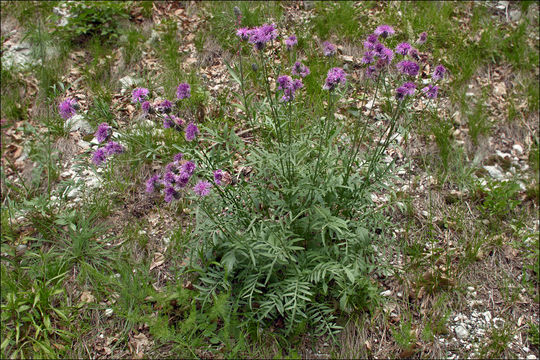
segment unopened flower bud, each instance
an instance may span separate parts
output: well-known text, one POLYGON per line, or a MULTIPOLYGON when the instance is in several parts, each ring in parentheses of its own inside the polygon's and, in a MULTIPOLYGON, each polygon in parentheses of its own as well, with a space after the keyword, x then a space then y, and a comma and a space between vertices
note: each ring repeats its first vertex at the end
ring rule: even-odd
POLYGON ((242 14, 240 8, 238 6, 234 6, 233 10, 235 15, 237 18, 241 16, 242 14))
POLYGON ((253 71, 256 72, 258 71, 258 65, 256 63, 252 63, 252 64, 251 66, 253 71))

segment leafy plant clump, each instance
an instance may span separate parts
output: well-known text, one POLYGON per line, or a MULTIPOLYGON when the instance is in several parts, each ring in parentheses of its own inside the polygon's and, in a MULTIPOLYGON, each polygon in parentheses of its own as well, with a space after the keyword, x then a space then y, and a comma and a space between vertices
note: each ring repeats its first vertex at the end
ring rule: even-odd
MULTIPOLYGON (((328 42, 321 44, 323 58, 328 70, 326 80, 319 79, 325 98, 314 100, 303 93, 304 81, 311 74, 297 48, 297 37, 289 34, 282 44, 279 40, 279 31, 273 23, 251 28, 241 27, 242 12, 236 8, 239 64, 229 66, 230 73, 237 85, 235 106, 243 115, 253 140, 247 144, 238 134, 225 128, 217 131, 184 117, 189 116, 190 85, 182 82, 176 90, 176 101, 152 97, 150 89, 138 88, 133 91, 133 102, 138 104, 147 117, 164 128, 165 134, 184 134, 175 138, 174 147, 179 151, 161 173, 152 175, 146 182, 146 192, 161 192, 168 203, 178 201, 184 206, 195 207, 196 227, 193 238, 191 260, 186 269, 199 275, 194 283, 202 308, 223 298, 253 328, 272 326, 285 334, 295 333, 307 327, 315 333, 332 335, 339 331, 336 311, 347 313, 373 307, 377 288, 369 276, 377 267, 372 245, 384 216, 372 201, 372 194, 385 188, 383 181, 392 172, 393 162, 382 161, 399 128, 409 126, 412 101, 422 102, 424 111, 433 111, 432 100, 437 97, 438 83, 444 78, 446 69, 441 65, 436 67, 431 82, 416 96, 417 78, 422 64, 417 50, 408 43, 393 43, 394 28, 387 25, 380 26, 363 42, 366 49, 362 62, 365 66, 361 85, 367 90, 360 100, 364 106, 371 99, 370 112, 353 111, 359 117, 352 119, 337 115, 340 105, 358 100, 350 98, 346 71, 338 65, 336 45, 328 42), (381 104, 382 129, 375 127, 374 104, 381 104), (364 143, 370 136, 376 139, 375 146, 365 149, 364 143)), ((111 141, 94 153, 93 162, 100 167, 109 156, 124 151, 118 143, 111 141)), ((113 129, 106 123, 99 125, 96 137, 99 142, 109 141, 113 129)), ((426 39, 426 33, 420 35, 420 46, 426 39)))

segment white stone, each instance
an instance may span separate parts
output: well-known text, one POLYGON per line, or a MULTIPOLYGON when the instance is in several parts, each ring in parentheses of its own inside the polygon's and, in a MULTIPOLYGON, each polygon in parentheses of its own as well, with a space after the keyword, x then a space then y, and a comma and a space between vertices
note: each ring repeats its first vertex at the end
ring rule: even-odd
POLYGON ((476 289, 474 287, 470 286, 466 288, 468 289, 467 290, 470 292, 474 291, 476 289))
POLYGON ((526 359, 529 360, 536 360, 537 358, 534 354, 530 354, 528 355, 527 355, 526 359))
POLYGON ((512 148, 513 148, 513 151, 514 149, 516 153, 521 154, 523 153, 523 149, 521 145, 517 144, 514 144, 512 148))
POLYGON ((484 169, 488 171, 489 175, 493 178, 498 179, 498 180, 503 179, 504 176, 501 169, 497 166, 483 166, 484 169))
POLYGON ((385 296, 386 297, 391 296, 392 292, 391 290, 387 290, 380 293, 381 296, 385 296))
POLYGON ((490 312, 491 311, 487 311, 481 314, 484 316, 486 323, 490 324, 489 323, 491 322, 492 316, 490 312))
POLYGON ((469 332, 468 331, 464 326, 460 325, 455 328, 455 330, 456 336, 460 339, 464 339, 468 337, 469 336, 469 332))
POLYGON ((108 307, 105 311, 105 315, 108 317, 112 316, 113 312, 113 309, 109 308, 108 307))
POLYGON ((78 131, 83 135, 87 135, 93 133, 93 131, 92 127, 84 118, 82 114, 76 114, 73 116, 65 122, 65 129, 70 132, 78 131))

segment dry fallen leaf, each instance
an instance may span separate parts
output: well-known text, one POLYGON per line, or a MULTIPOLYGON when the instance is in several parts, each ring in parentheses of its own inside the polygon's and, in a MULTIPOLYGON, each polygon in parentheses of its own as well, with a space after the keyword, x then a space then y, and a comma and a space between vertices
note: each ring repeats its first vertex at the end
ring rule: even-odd
POLYGON ((163 264, 165 260, 164 255, 158 252, 157 251, 154 255, 154 257, 151 264, 150 269, 151 270, 163 264))
POLYGON ((140 359, 142 359, 144 356, 143 348, 149 345, 150 343, 148 339, 144 333, 140 333, 136 335, 135 335, 130 338, 129 344, 128 344, 132 354, 133 354, 135 358, 140 359))
POLYGON ((92 295, 90 291, 83 291, 80 297, 80 302, 85 303, 91 303, 95 301, 95 297, 92 295))

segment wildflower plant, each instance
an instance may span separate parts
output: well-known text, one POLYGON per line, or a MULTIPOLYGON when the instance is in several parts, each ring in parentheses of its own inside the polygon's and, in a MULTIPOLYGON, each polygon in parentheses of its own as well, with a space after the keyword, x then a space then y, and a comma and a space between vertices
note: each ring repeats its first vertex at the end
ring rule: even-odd
MULTIPOLYGON (((385 41, 396 32, 390 25, 381 26, 363 42, 369 54, 363 62, 366 75, 363 80, 372 100, 390 104, 385 124, 373 147, 362 147, 368 136, 374 135, 374 106, 366 113, 359 111, 353 126, 335 116, 341 105, 349 102, 349 74, 332 59, 327 59, 327 77, 318 80, 325 96, 323 110, 319 112, 308 105, 302 82, 312 76, 308 68, 290 54, 294 38, 278 41, 279 31, 272 23, 253 28, 242 27, 239 19, 237 33, 239 63, 228 67, 239 88, 234 105, 242 110, 254 138, 247 146, 234 132, 214 130, 193 122, 176 126, 174 105, 165 113, 156 113, 153 117, 165 119, 163 124, 184 132, 185 141, 178 144, 179 154, 158 174, 154 174, 146 180, 146 192, 162 191, 166 202, 184 199, 196 208, 196 225, 190 269, 199 275, 195 285, 203 307, 217 297, 226 294, 248 323, 269 326, 277 321, 285 324, 283 331, 288 334, 307 324, 317 334, 333 334, 339 330, 334 303, 343 314, 373 306, 377 288, 369 276, 376 268, 372 247, 382 215, 369 196, 384 187, 383 180, 394 164, 381 161, 399 125, 406 125, 407 113, 412 102, 425 95, 425 101, 432 101, 437 87, 430 83, 422 93, 417 91, 419 74, 423 67, 409 56, 410 44, 403 43, 395 49, 400 56, 398 64, 394 64, 394 52, 385 41), (244 59, 257 71, 251 85, 243 67, 244 59), (242 169, 250 168, 248 172, 239 170, 237 158, 242 158, 242 169), (348 142, 341 141, 347 131, 348 142)), ((176 91, 179 102, 189 95, 189 84, 181 84, 176 91)), ((325 42, 323 54, 328 57, 335 54, 336 46, 325 42)), ((363 96, 360 100, 365 104, 369 97, 363 96)), ((444 73, 439 70, 434 78, 444 73)))

